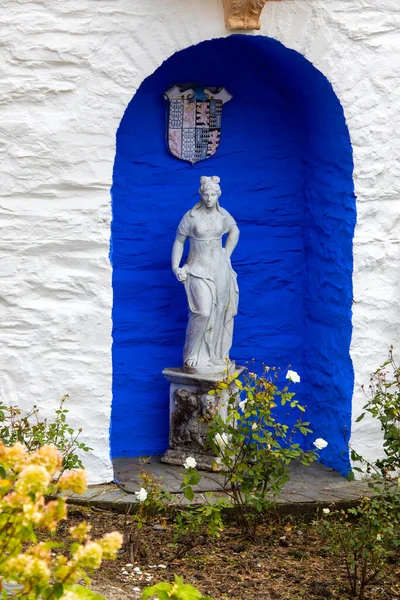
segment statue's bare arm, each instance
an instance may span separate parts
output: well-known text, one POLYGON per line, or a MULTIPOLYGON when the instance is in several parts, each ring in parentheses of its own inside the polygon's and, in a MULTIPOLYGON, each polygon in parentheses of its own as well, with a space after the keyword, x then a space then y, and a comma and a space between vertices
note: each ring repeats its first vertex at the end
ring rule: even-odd
POLYGON ((180 263, 182 258, 185 242, 188 237, 178 233, 176 236, 174 244, 173 244, 171 261, 172 265, 172 270, 178 279, 178 280, 182 282, 186 280, 187 274, 185 269, 180 268, 180 263))
POLYGON ((233 225, 229 230, 225 245, 226 254, 230 258, 237 244, 239 239, 240 231, 237 225, 233 225))

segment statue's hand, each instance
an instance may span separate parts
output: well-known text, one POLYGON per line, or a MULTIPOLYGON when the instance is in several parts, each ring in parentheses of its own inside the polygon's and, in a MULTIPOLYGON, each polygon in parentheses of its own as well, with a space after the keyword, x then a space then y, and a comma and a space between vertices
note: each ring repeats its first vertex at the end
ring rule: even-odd
POLYGON ((183 268, 178 268, 175 272, 176 278, 177 276, 178 281, 183 282, 185 282, 187 278, 187 271, 185 267, 181 267, 183 268))

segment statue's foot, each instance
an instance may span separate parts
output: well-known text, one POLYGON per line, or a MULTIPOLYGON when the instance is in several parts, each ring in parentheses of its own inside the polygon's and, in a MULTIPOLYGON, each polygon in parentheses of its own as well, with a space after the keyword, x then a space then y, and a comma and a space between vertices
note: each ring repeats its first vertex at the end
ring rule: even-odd
POLYGON ((197 364, 196 360, 192 359, 188 359, 190 360, 185 361, 185 366, 193 368, 197 366, 197 364))

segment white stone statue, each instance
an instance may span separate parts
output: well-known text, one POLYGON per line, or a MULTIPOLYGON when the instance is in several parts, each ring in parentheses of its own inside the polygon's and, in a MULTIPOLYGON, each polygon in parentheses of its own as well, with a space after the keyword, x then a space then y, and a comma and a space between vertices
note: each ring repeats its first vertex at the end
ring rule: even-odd
POLYGON ((220 179, 216 176, 209 177, 203 176, 200 180, 201 186, 199 190, 201 201, 184 215, 179 225, 172 251, 172 269, 179 281, 184 283, 189 305, 189 314, 184 351, 184 369, 191 373, 220 373, 229 366, 229 353, 232 343, 234 317, 237 313, 238 303, 238 290, 235 273, 232 268, 230 258, 239 238, 239 230, 233 217, 224 209, 220 207, 218 200, 221 194, 219 183, 220 179), (185 265, 180 267, 185 241, 190 237, 190 253, 185 265), (223 234, 227 234, 225 247, 221 246, 223 234))

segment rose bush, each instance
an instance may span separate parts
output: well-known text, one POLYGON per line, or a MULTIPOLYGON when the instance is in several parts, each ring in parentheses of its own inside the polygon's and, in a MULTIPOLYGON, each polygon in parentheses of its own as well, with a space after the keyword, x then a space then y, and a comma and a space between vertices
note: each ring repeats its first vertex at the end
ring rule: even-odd
POLYGON ((89 583, 88 573, 99 568, 103 559, 114 559, 122 543, 122 535, 114 531, 95 541, 89 539, 90 526, 85 523, 70 529, 72 543, 69 555, 61 553, 56 554, 51 550, 61 545, 53 542, 38 542, 36 533, 37 527, 54 534, 60 521, 67 518, 66 500, 60 496, 54 500, 46 501, 46 495, 50 492, 69 491, 82 494, 87 488, 87 474, 83 469, 63 473, 56 484, 51 483, 62 466, 63 455, 55 446, 46 445, 30 453, 20 441, 9 447, 0 442, 0 587, 5 581, 20 584, 7 592, 8 596, 21 600, 52 600, 60 598, 64 600, 76 600, 90 597, 90 590, 76 585, 80 578, 89 583))

